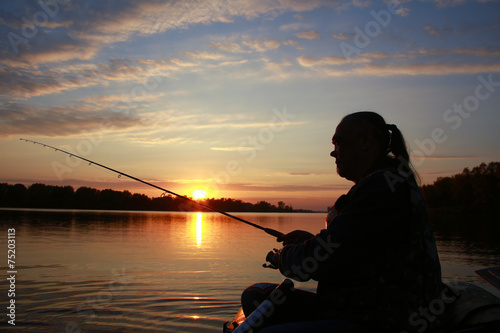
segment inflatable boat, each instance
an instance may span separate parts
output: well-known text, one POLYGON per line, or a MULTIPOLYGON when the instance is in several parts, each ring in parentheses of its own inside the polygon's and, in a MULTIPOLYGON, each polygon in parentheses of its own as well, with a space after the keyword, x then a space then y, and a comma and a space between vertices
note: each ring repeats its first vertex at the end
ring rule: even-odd
MULTIPOLYGON (((445 298, 439 300, 433 305, 435 317, 439 317, 442 327, 436 330, 428 331, 423 326, 415 327, 415 332, 456 333, 500 333, 500 298, 483 288, 475 284, 467 282, 453 282, 443 285, 450 291, 445 298)), ((223 333, 242 333, 259 332, 259 328, 266 327, 266 332, 283 332, 279 325, 269 326, 268 323, 273 312, 269 310, 274 306, 272 302, 273 294, 246 318, 241 308, 232 320, 224 323, 223 328, 223 333)), ((491 267, 475 272, 496 288, 500 289, 500 267, 491 267)), ((293 282, 286 278, 276 290, 279 294, 293 287, 293 282)), ((305 331, 299 330, 292 332, 314 332, 314 322, 311 322, 311 327, 305 331)))

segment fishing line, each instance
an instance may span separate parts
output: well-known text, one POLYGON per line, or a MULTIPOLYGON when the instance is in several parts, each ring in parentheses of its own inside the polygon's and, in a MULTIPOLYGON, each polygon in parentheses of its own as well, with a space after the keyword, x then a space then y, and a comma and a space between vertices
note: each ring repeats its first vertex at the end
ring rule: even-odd
POLYGON ((166 189, 138 178, 96 162, 53 146, 39 142, 31 140, 21 138, 20 140, 40 145, 44 147, 53 149, 57 152, 60 152, 87 162, 91 165, 93 164, 118 174, 118 177, 124 176, 131 179, 163 191, 162 196, 165 196, 165 193, 168 193, 183 199, 187 201, 192 202, 202 207, 211 211, 216 212, 251 226, 262 230, 271 235, 275 237, 280 237, 284 236, 284 234, 276 230, 270 228, 266 228, 233 215, 199 202, 195 200, 166 189))

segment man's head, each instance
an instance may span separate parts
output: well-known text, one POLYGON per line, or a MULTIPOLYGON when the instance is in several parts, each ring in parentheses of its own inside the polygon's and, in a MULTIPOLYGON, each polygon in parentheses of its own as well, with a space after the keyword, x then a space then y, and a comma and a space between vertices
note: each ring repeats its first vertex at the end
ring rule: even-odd
POLYGON ((330 155, 336 159, 337 171, 340 176, 352 181, 356 183, 361 180, 364 176, 380 167, 387 155, 390 137, 385 120, 378 113, 364 111, 351 114, 344 117, 337 127, 332 139, 335 149, 330 155))

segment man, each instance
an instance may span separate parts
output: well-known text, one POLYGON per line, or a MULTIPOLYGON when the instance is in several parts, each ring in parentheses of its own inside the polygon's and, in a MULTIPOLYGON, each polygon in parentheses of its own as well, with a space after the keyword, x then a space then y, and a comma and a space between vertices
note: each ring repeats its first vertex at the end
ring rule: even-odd
MULTIPOLYGON (((285 246, 277 252, 270 252, 266 258, 271 267, 278 268, 284 276, 300 281, 318 280, 317 294, 298 291, 289 297, 286 308, 294 312, 291 318, 280 316, 279 321, 292 323, 266 328, 262 332, 301 332, 305 331, 328 332, 380 331, 387 332, 417 331, 411 320, 412 314, 422 308, 428 308, 432 301, 439 298, 441 283, 440 266, 434 237, 428 222, 426 209, 410 161, 403 137, 397 126, 387 124, 381 116, 373 112, 357 112, 344 117, 337 127, 332 142, 335 148, 331 155, 335 160, 338 174, 356 184, 335 203, 336 214, 330 214, 328 227, 315 236, 305 231, 294 231, 279 239, 285 246)), ((252 308, 247 306, 251 287, 242 296, 244 310, 249 313, 252 308)))

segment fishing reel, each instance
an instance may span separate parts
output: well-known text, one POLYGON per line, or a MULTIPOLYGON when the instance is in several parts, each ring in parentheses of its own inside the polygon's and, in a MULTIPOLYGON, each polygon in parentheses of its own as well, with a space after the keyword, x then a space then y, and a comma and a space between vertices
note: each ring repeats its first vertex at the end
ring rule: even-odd
POLYGON ((279 250, 275 248, 267 254, 266 259, 267 262, 262 265, 265 268, 278 269, 278 265, 279 255, 280 250, 279 250))

